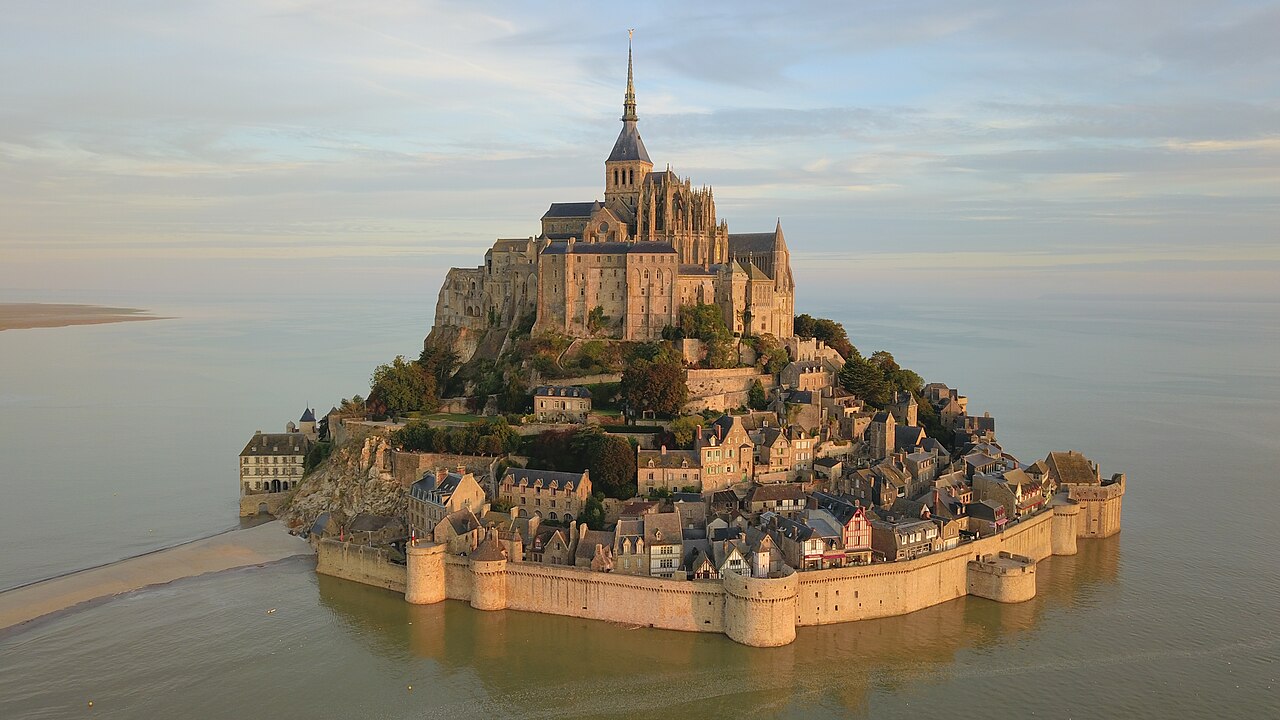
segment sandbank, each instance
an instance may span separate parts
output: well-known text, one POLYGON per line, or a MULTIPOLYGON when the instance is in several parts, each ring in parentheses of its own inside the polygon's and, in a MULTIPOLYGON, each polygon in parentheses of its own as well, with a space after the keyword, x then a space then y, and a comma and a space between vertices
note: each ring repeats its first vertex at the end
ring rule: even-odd
POLYGON ((99 324, 160 319, 164 318, 147 314, 147 310, 73 304, 26 303, 0 303, 0 330, 63 327, 77 325, 99 324))
POLYGON ((185 544, 31 584, 0 593, 0 630, 9 629, 80 604, 203 574, 268 563, 313 552, 306 540, 288 534, 282 523, 273 521, 248 529, 231 531, 185 544))

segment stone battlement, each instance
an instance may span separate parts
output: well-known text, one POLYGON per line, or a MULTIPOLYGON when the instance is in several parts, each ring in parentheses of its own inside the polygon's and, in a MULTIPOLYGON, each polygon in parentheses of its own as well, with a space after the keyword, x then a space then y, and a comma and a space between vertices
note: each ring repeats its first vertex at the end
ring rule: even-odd
POLYGON ((482 610, 511 609, 694 632, 720 632, 741 643, 765 648, 792 643, 798 627, 848 622, 903 614, 968 595, 1009 603, 1025 601, 1035 596, 1035 563, 1054 555, 1076 554, 1076 537, 1091 537, 1083 520, 1106 509, 1104 504, 1119 498, 1072 500, 1060 494, 1050 508, 997 534, 913 560, 797 573, 789 570, 775 577, 755 578, 730 572, 721 580, 675 580, 597 572, 584 568, 518 562, 486 557, 463 558, 446 554, 441 546, 423 542, 408 549, 407 568, 390 564, 373 549, 352 550, 331 540, 320 543, 318 572, 405 592, 407 602, 426 605, 445 599, 462 600, 482 610))

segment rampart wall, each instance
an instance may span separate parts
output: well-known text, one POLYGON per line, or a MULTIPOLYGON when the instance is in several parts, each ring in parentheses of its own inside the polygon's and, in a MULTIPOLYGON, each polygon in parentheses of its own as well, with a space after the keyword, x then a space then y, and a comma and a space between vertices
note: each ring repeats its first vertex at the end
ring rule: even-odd
POLYGON ((321 539, 317 544, 317 572, 324 574, 403 593, 406 589, 406 566, 391 562, 385 550, 329 539, 321 539))
POLYGON ((1021 602, 1035 596, 1035 563, 1054 554, 1075 554, 1074 539, 1087 531, 1079 521, 1089 513, 1090 500, 1078 504, 1060 496, 1051 507, 994 535, 913 560, 755 578, 732 574, 719 581, 682 581, 595 572, 581 568, 490 560, 483 561, 447 555, 431 546, 409 549, 409 571, 389 564, 384 553, 366 548, 347 548, 331 540, 321 541, 319 572, 404 592, 411 602, 428 603, 444 598, 463 600, 483 610, 513 609, 685 631, 722 632, 737 642, 754 646, 779 646, 794 641, 796 628, 905 614, 970 594, 1005 602, 1021 602))

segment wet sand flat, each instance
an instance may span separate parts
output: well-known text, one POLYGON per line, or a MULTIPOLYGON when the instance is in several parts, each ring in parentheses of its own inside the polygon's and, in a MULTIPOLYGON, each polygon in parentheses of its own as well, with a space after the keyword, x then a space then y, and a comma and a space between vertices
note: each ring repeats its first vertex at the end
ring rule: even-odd
POLYGON ((305 540, 289 534, 280 522, 275 521, 247 529, 234 531, 36 583, 0 593, 0 631, 91 601, 199 575, 272 562, 313 552, 305 540))
POLYGON ((0 330, 63 327, 77 325, 99 324, 146 320, 165 319, 147 314, 147 310, 73 304, 28 303, 0 303, 0 330))

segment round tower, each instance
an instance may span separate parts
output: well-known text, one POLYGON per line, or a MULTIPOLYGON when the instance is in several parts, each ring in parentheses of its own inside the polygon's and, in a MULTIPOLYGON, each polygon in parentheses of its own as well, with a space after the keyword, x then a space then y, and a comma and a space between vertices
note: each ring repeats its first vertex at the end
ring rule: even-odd
POLYGON ((444 600, 446 596, 445 586, 444 545, 419 541, 406 546, 406 584, 405 599, 409 604, 432 604, 444 600))
POLYGON ((1053 555, 1073 555, 1077 553, 1077 542, 1080 507, 1077 503, 1067 498, 1065 494, 1055 496, 1052 506, 1053 515, 1051 529, 1051 542, 1053 555))
POLYGON ((733 640, 745 645, 757 647, 779 647, 793 642, 796 636, 796 605, 798 582, 794 571, 789 571, 784 576, 775 578, 757 578, 734 572, 727 572, 723 578, 725 597, 723 625, 725 634, 733 640))
POLYGON ((507 607, 506 569, 508 560, 506 553, 495 537, 491 537, 479 545, 470 557, 470 564, 473 577, 473 585, 470 603, 474 608, 482 610, 501 610, 507 607))

